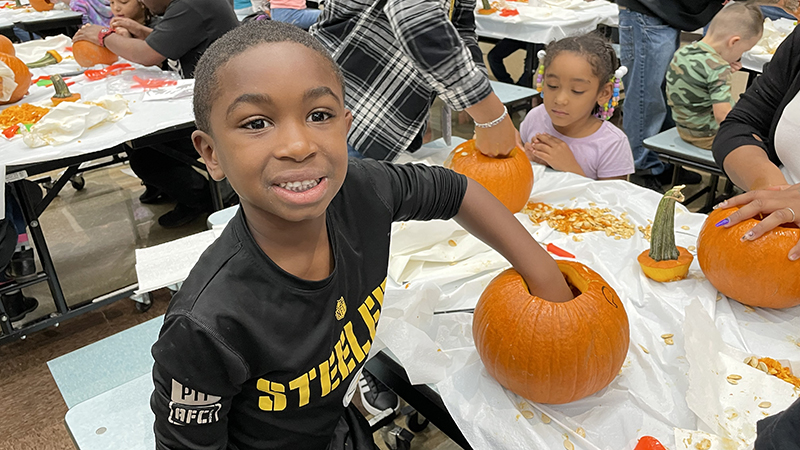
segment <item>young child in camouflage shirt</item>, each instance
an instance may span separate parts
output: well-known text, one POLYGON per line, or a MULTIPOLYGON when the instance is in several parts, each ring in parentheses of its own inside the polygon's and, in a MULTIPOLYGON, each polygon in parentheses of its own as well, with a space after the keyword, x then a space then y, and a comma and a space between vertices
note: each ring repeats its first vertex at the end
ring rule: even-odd
POLYGON ((684 140, 698 147, 710 150, 720 124, 725 118, 732 108, 730 85, 730 79, 733 72, 740 69, 742 54, 752 48, 761 37, 763 30, 763 16, 758 6, 740 3, 733 3, 722 10, 713 18, 707 33, 700 41, 683 47, 676 52, 666 74, 666 94, 679 135, 684 140))

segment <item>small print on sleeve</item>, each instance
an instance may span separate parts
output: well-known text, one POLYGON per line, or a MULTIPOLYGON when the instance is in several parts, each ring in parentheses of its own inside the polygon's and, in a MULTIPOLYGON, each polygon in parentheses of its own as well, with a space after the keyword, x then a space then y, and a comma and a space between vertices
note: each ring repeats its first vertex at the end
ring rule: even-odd
POLYGON ((173 379, 171 397, 169 422, 175 425, 183 426, 186 425, 202 425, 211 424, 219 421, 219 412, 222 406, 220 402, 221 397, 209 395, 192 389, 185 386, 173 379))

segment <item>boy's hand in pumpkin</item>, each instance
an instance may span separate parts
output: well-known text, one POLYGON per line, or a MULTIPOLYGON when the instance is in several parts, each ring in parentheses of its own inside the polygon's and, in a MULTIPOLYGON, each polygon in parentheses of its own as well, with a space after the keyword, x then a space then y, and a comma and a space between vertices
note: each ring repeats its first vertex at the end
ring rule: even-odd
POLYGON ((569 172, 584 176, 584 172, 576 160, 569 146, 563 141, 555 137, 545 133, 535 135, 532 145, 533 148, 532 155, 542 160, 553 169, 565 172, 569 172))
MULTIPOLYGON (((727 208, 737 206, 741 207, 717 225, 727 228, 760 214, 767 216, 744 235, 741 240, 750 241, 757 239, 769 231, 785 223, 793 223, 800 226, 800 183, 789 186, 779 186, 762 190, 754 190, 727 200, 714 207, 716 208, 727 208)), ((800 241, 789 251, 788 258, 794 261, 800 259, 800 241)))

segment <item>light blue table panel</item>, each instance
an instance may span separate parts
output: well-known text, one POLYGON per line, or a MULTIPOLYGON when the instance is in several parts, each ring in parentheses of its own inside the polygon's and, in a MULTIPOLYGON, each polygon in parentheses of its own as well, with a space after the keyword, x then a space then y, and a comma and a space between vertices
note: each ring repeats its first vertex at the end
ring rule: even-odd
POLYGON ((150 376, 153 364, 150 349, 157 339, 163 320, 163 315, 47 362, 49 368, 69 409, 84 401, 146 374, 150 376))
POLYGON ((539 94, 539 92, 534 89, 526 87, 495 81, 490 81, 490 83, 494 92, 503 104, 509 104, 520 100, 529 99, 539 94))
POLYGON ((67 428, 79 450, 151 450, 155 448, 155 440, 153 428, 155 417, 149 406, 150 396, 154 388, 151 374, 147 373, 75 406, 67 412, 65 419, 67 428))
POLYGON ((660 153, 664 153, 672 156, 681 157, 698 163, 705 164, 716 167, 716 163, 713 157, 711 150, 702 149, 686 142, 681 139, 676 128, 673 128, 660 133, 655 136, 645 139, 643 143, 645 147, 660 153))

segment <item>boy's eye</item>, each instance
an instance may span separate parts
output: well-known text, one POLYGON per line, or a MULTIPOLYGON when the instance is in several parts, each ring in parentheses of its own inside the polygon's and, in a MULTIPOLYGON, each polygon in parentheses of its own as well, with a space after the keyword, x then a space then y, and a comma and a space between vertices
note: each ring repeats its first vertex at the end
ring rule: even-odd
POLYGON ((326 112, 320 111, 316 111, 314 112, 313 112, 309 115, 308 120, 312 122, 322 122, 331 118, 333 116, 332 115, 326 112))
POLYGON ((260 119, 255 119, 250 121, 245 124, 244 123, 244 128, 255 130, 260 129, 266 128, 269 124, 265 119, 258 118, 260 119))

